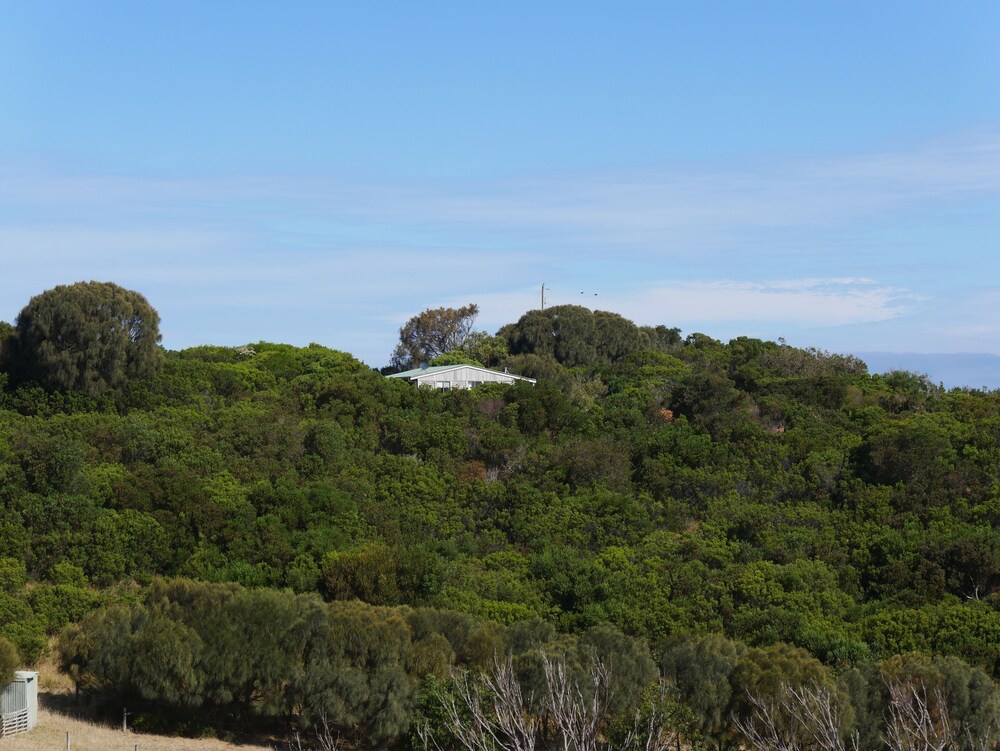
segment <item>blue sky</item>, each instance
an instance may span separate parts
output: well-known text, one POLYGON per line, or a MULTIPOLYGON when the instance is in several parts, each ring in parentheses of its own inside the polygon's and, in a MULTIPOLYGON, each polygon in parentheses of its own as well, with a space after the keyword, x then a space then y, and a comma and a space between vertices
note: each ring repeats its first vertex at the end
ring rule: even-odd
MULTIPOLYGON (((174 349, 204 343, 235 345, 262 339, 300 344, 313 341, 348 351, 376 367, 385 363, 405 319, 425 308, 479 302, 481 327, 492 331, 536 305, 544 281, 550 303, 578 303, 725 339, 743 334, 843 352, 1000 354, 1000 105, 1000 4, 993 2, 416 3, 52 2, 7 3, 0 29, 0 243, 4 283, 0 319, 11 321, 32 295, 58 284, 87 279, 111 280, 143 292, 161 314, 164 346, 174 349)), ((968 370, 969 385, 1000 385, 1000 375, 968 370)))

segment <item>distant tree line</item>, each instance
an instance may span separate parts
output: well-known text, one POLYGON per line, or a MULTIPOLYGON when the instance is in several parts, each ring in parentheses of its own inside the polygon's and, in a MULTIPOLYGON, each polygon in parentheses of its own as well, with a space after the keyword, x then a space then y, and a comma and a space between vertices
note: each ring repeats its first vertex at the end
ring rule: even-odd
POLYGON ((417 366, 422 362, 441 364, 471 363, 490 367, 511 366, 530 375, 546 375, 558 372, 559 366, 570 367, 607 365, 639 351, 671 351, 681 346, 680 329, 663 326, 638 326, 617 314, 573 305, 562 305, 528 312, 515 323, 503 327, 494 335, 473 329, 479 306, 471 304, 465 307, 428 309, 410 319, 400 330, 400 341, 392 355, 387 371, 396 372, 417 366))

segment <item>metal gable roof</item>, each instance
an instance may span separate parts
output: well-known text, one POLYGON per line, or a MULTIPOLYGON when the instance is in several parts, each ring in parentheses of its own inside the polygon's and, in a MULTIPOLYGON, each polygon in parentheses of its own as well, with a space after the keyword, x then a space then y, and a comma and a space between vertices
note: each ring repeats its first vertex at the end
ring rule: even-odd
POLYGON ((444 372, 453 370, 460 367, 477 367, 470 364, 465 364, 461 365, 433 366, 425 368, 417 368, 386 376, 392 378, 412 378, 417 376, 444 372))
POLYGON ((439 366, 432 366, 425 368, 418 368, 388 375, 389 378, 402 378, 410 380, 415 380, 423 376, 441 374, 463 368, 467 368, 486 373, 505 376, 515 379, 536 383, 535 379, 528 378, 510 373, 505 373, 469 363, 462 364, 439 366))

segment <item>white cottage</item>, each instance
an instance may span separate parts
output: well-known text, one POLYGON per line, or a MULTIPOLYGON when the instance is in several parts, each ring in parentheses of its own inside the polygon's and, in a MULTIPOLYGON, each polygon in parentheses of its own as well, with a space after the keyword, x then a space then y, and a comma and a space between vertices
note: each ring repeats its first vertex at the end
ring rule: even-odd
POLYGON ((428 386, 444 390, 453 389, 467 389, 486 383, 497 383, 512 384, 517 381, 524 381, 532 384, 536 384, 536 379, 493 370, 470 364, 423 367, 389 375, 390 378, 404 379, 422 386, 428 386))

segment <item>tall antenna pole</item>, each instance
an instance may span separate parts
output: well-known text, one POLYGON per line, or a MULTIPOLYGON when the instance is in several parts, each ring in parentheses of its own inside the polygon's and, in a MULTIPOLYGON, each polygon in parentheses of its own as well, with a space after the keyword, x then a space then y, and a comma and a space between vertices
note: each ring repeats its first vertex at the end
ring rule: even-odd
POLYGON ((545 301, 545 286, 544 282, 541 286, 541 310, 544 311, 545 301))

